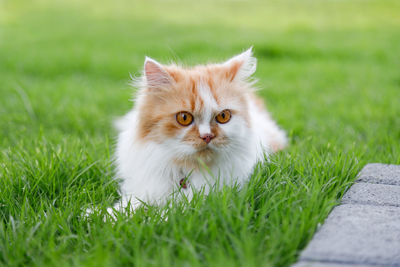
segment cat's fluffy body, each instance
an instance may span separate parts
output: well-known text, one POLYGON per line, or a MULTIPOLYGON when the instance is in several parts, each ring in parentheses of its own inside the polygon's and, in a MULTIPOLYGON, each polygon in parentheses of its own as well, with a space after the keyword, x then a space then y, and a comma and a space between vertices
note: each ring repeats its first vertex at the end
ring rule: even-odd
POLYGON ((163 203, 180 185, 181 179, 187 176, 187 188, 180 190, 190 198, 193 190, 203 188, 207 192, 217 180, 222 184, 242 183, 249 178, 256 163, 264 160, 264 154, 268 154, 284 148, 287 142, 286 135, 269 116, 260 99, 255 96, 251 76, 256 68, 256 61, 250 49, 222 64, 212 64, 190 68, 185 68, 175 65, 163 65, 149 58, 146 58, 142 77, 137 83, 138 90, 132 110, 117 123, 119 133, 116 153, 117 175, 122 181, 121 188, 123 205, 130 201, 135 207, 141 201, 153 204, 163 203), (193 115, 193 122, 186 127, 177 123, 176 114, 183 111, 188 112, 193 115), (232 119, 223 124, 217 122, 215 117, 224 110, 230 110, 232 119), (202 137, 207 133, 215 137, 208 143, 202 137))

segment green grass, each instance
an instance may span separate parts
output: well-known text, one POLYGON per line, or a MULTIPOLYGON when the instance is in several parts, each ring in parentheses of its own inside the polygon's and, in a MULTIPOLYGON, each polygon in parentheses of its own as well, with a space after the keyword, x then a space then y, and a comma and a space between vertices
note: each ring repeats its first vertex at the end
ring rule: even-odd
POLYGON ((375 0, 279 1, 91 1, 38 1, 2 0, 0 7, 0 266, 117 266, 121 265, 200 266, 289 266, 351 183, 362 166, 367 162, 400 163, 400 5, 398 1, 375 0), (114 168, 111 162, 116 133, 112 128, 112 120, 130 110, 132 90, 129 86, 129 74, 139 73, 145 54, 164 62, 175 60, 188 64, 222 60, 242 51, 253 44, 259 62, 256 74, 261 92, 272 114, 289 134, 291 141, 289 149, 272 157, 271 163, 259 167, 244 189, 224 188, 205 197, 200 194, 190 203, 172 203, 170 208, 139 209, 135 215, 120 214, 116 222, 103 221, 102 213, 83 218, 80 211, 93 204, 105 208, 118 198, 117 184, 113 179, 114 168))

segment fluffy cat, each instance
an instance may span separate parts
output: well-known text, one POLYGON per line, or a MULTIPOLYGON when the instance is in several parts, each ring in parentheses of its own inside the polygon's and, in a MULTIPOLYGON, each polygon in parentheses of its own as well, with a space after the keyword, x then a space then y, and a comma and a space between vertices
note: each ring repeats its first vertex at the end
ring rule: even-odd
POLYGON ((134 208, 142 201, 151 204, 162 204, 174 191, 179 189, 190 199, 192 195, 192 189, 203 189, 207 192, 217 180, 222 184, 244 183, 250 177, 256 162, 264 160, 264 156, 284 148, 287 143, 285 132, 278 127, 265 109, 261 100, 254 93, 254 80, 250 78, 256 69, 256 62, 251 49, 220 64, 201 65, 186 69, 177 65, 163 65, 150 58, 145 59, 143 75, 136 85, 138 90, 132 110, 116 124, 119 130, 116 153, 117 177, 121 179, 122 205, 125 206, 129 201, 134 208))

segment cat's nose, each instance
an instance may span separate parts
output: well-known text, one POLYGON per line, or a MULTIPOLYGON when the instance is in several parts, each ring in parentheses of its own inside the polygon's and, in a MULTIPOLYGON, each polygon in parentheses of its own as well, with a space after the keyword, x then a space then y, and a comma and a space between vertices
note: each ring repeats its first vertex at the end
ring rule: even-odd
POLYGON ((199 137, 208 144, 215 136, 214 135, 209 133, 210 134, 204 134, 199 137))

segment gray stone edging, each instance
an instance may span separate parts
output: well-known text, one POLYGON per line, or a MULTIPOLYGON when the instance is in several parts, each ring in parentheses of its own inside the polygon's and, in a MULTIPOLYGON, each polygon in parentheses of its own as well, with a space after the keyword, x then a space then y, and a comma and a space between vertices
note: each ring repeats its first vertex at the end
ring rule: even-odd
POLYGON ((346 193, 342 200, 342 204, 334 208, 306 248, 301 254, 299 262, 293 266, 298 267, 334 267, 339 266, 343 267, 378 266, 400 266, 400 166, 374 163, 365 166, 359 174, 355 184, 346 193))

